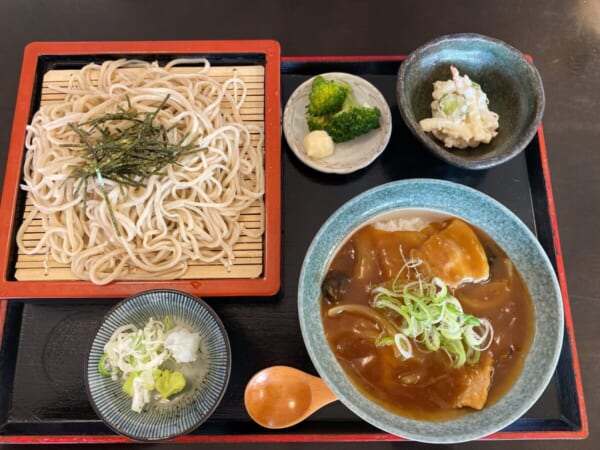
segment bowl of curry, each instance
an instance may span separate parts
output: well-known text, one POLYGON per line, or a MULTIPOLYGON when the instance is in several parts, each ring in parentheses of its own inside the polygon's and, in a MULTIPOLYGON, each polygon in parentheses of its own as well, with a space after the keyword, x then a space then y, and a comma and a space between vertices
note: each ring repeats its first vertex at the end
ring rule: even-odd
POLYGON ((541 396, 555 370, 562 343, 564 321, 561 294, 554 270, 542 247, 526 225, 502 204, 476 190, 447 181, 420 179, 388 183, 361 194, 340 207, 322 226, 308 249, 300 275, 298 295, 300 323, 305 344, 315 368, 343 404, 367 422, 391 434, 418 441, 436 443, 456 443, 482 438, 506 427, 526 412, 541 396))

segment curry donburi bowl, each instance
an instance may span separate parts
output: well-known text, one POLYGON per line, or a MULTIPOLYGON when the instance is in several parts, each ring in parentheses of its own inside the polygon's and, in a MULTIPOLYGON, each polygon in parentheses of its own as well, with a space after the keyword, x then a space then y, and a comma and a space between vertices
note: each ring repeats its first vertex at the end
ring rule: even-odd
POLYGON ((319 374, 346 407, 370 424, 394 435, 418 441, 436 443, 451 443, 469 441, 484 437, 504 428, 522 416, 541 396, 554 373, 562 345, 563 333, 563 310, 560 290, 552 265, 540 244, 525 224, 500 203, 473 189, 454 183, 436 180, 418 179, 387 183, 357 196, 342 206, 328 219, 315 236, 307 252, 301 271, 298 292, 298 311, 303 338, 312 361, 319 374), (511 388, 494 402, 477 411, 473 410, 457 417, 441 421, 417 420, 394 413, 368 398, 349 378, 330 347, 321 316, 321 285, 334 256, 351 234, 365 224, 398 214, 414 212, 427 215, 458 217, 480 229, 496 242, 512 261, 528 288, 533 305, 535 333, 521 371, 511 388))

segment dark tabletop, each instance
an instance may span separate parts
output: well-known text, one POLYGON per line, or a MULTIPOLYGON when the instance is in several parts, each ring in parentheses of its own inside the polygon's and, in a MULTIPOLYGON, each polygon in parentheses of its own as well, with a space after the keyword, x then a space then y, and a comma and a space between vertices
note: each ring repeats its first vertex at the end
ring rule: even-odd
MULTIPOLYGON (((422 0, 364 1, 291 0, 277 1, 255 0, 188 1, 170 0, 1 0, 0 9, 0 183, 3 176, 24 45, 31 41, 134 40, 273 39, 279 41, 284 56, 325 55, 403 55, 432 38, 448 33, 477 32, 504 40, 533 57, 544 81, 547 103, 543 121, 554 195, 590 427, 590 437, 584 441, 476 442, 446 448, 529 449, 591 449, 600 447, 600 349, 597 336, 600 311, 600 236, 598 231, 600 190, 597 173, 600 163, 600 0, 461 1, 422 0)), ((250 448, 273 449, 317 448, 382 449, 427 447, 409 442, 302 444, 203 444, 204 448, 250 448)))

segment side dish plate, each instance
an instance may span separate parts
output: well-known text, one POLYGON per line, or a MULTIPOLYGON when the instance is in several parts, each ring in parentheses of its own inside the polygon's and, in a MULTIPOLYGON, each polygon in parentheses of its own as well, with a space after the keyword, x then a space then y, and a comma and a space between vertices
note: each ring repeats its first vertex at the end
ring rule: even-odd
POLYGON ((390 139, 392 130, 392 118, 390 108, 386 100, 378 89, 363 78, 345 73, 332 72, 321 75, 327 80, 333 80, 346 83, 352 87, 352 93, 358 104, 378 108, 381 112, 380 127, 352 140, 335 144, 335 150, 333 154, 321 159, 315 159, 307 155, 303 147, 303 139, 309 132, 306 120, 306 109, 314 77, 301 84, 294 92, 288 101, 284 110, 283 125, 285 137, 289 146, 297 157, 306 165, 321 172, 343 174, 352 173, 369 165, 384 151, 390 139))

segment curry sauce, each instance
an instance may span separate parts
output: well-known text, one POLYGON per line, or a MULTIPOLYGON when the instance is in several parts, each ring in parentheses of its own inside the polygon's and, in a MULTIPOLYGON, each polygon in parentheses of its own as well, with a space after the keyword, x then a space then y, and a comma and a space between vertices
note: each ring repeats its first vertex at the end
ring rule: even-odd
POLYGON ((351 381, 363 394, 390 411, 411 418, 436 421, 449 419, 497 401, 508 391, 518 377, 535 334, 534 310, 527 286, 504 251, 483 231, 456 218, 432 223, 419 231, 384 231, 368 225, 360 229, 342 246, 333 259, 324 282, 321 314, 328 342, 336 357, 351 381), (381 325, 368 316, 349 312, 330 316, 326 313, 333 307, 343 305, 370 305, 373 299, 372 286, 390 281, 409 258, 426 257, 427 252, 437 256, 423 269, 439 276, 441 259, 447 258, 443 267, 451 267, 454 284, 448 283, 451 294, 459 300, 465 313, 487 319, 493 326, 494 334, 491 343, 475 364, 454 368, 444 351, 427 351, 417 345, 411 358, 403 359, 389 346, 376 346, 375 342, 382 332, 381 325), (462 282, 456 278, 462 264, 470 265, 462 282), (472 252, 484 255, 477 268, 472 266, 476 256, 464 258, 472 252), (485 274, 485 279, 473 281, 470 273, 485 274))

